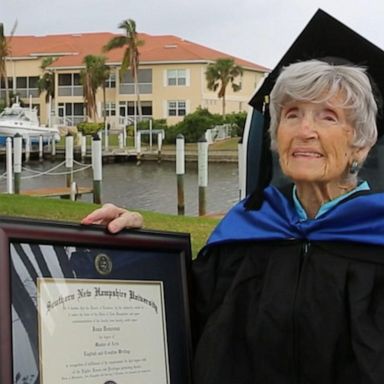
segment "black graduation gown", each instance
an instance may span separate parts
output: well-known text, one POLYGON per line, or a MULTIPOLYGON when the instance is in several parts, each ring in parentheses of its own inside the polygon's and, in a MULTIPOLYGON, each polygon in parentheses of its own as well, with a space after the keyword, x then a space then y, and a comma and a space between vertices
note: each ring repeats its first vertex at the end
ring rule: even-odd
POLYGON ((290 240, 250 241, 231 241, 212 245, 199 255, 193 266, 194 324, 196 343, 194 366, 194 383, 199 384, 266 384, 270 383, 285 384, 384 384, 384 246, 344 242, 309 241, 305 239, 290 240))

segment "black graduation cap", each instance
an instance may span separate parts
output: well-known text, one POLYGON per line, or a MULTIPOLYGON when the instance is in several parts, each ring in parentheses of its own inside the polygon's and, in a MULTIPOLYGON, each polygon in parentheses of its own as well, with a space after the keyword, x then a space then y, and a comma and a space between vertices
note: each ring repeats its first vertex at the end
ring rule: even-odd
MULTIPOLYGON (((313 59, 338 58, 366 68, 372 84, 379 111, 377 122, 379 138, 384 132, 384 121, 383 116, 380 112, 381 102, 381 95, 384 91, 384 52, 379 48, 357 33, 325 12, 319 9, 276 66, 267 77, 252 99, 250 103, 262 116, 257 117, 258 123, 251 125, 251 129, 262 130, 262 145, 258 148, 261 152, 255 179, 255 174, 251 175, 252 170, 249 166, 248 162, 255 158, 255 152, 247 154, 247 194, 253 194, 246 204, 249 209, 258 209, 262 201, 262 191, 272 180, 272 155, 270 150, 269 127, 269 114, 264 102, 270 93, 282 68, 293 63, 313 59)), ((251 133, 248 136, 248 142, 252 137, 251 133)), ((247 147, 250 148, 249 141, 247 147)))

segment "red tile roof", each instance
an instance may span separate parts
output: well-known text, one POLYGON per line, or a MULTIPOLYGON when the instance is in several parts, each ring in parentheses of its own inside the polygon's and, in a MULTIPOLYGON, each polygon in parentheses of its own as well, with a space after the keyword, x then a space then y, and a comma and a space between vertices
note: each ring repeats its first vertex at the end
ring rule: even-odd
MULTIPOLYGON (((107 63, 120 63, 124 49, 115 49, 107 53, 102 53, 102 47, 113 37, 118 35, 110 33, 81 33, 77 34, 54 35, 40 36, 13 36, 11 43, 11 56, 15 58, 20 57, 47 56, 56 54, 60 57, 52 65, 52 67, 60 68, 65 67, 81 67, 84 57, 89 54, 104 54, 107 58, 107 63)), ((142 33, 139 33, 139 38, 145 41, 144 45, 139 48, 140 52, 140 62, 144 64, 151 62, 174 62, 213 61, 219 58, 226 57, 233 58, 237 64, 249 69, 262 72, 269 72, 269 69, 251 62, 218 51, 183 39, 172 35, 158 35, 154 36, 142 33)))

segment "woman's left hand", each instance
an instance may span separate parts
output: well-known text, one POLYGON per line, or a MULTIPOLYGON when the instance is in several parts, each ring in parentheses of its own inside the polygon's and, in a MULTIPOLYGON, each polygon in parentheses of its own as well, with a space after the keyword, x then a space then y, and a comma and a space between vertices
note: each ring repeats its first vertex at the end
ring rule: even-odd
POLYGON ((113 204, 107 203, 100 208, 95 210, 81 220, 81 224, 87 225, 94 224, 104 224, 111 233, 116 233, 120 231, 125 228, 142 228, 144 224, 142 215, 137 212, 128 211, 128 210, 118 207, 113 204))

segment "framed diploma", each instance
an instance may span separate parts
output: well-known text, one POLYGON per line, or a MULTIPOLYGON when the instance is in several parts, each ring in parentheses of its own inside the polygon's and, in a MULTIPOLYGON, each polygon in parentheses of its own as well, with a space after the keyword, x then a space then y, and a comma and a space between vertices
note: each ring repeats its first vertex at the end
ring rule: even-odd
POLYGON ((0 218, 0 384, 145 384, 149 383, 166 384, 191 383, 191 345, 188 286, 188 278, 191 259, 189 234, 135 230, 127 230, 115 235, 107 234, 105 229, 98 226, 85 227, 80 225, 47 221, 6 218, 0 218))

